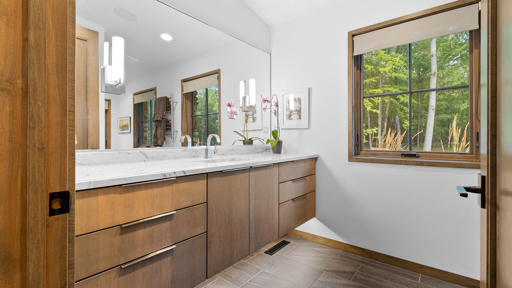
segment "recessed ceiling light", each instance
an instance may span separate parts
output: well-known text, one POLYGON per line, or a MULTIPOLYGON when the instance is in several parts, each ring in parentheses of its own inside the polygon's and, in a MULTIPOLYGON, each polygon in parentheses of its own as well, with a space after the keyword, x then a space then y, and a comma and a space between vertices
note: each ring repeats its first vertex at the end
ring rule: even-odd
POLYGON ((171 41, 172 39, 172 38, 169 34, 163 33, 165 34, 161 34, 161 38, 166 41, 171 41))
POLYGON ((136 22, 138 19, 136 15, 130 11, 126 9, 118 7, 116 8, 114 8, 114 13, 120 18, 130 22, 136 22))

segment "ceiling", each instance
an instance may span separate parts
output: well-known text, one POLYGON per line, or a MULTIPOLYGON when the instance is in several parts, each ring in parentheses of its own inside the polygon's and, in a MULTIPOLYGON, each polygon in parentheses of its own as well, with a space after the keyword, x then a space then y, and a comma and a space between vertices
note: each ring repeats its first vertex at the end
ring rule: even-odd
POLYGON ((342 0, 242 0, 258 14, 269 26, 274 27, 284 23, 332 5, 342 3, 342 0))
POLYGON ((236 39, 161 3, 154 0, 77 0, 77 15, 105 28, 105 41, 111 42, 112 36, 120 36, 125 39, 126 69, 126 79, 133 78, 143 74, 153 72, 178 62, 186 60, 233 43, 236 39), (173 39, 170 43, 159 38, 162 33, 169 33, 173 39))

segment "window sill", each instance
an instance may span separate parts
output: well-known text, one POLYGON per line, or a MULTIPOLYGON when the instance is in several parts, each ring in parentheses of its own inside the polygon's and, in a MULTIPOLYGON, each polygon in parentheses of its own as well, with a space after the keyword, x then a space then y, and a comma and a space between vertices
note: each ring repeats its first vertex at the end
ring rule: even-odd
POLYGON ((349 156, 349 162, 361 162, 372 163, 387 164, 404 165, 427 166, 437 167, 458 168, 476 169, 480 169, 480 162, 476 161, 446 160, 422 159, 418 158, 410 159, 405 159, 401 157, 385 157, 363 156, 360 155, 356 156, 349 156))

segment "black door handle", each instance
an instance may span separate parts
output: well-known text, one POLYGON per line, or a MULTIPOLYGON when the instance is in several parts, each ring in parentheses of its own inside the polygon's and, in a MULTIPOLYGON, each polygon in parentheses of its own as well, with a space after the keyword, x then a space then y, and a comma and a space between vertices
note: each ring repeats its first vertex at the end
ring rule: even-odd
POLYGON ((472 186, 468 187, 462 186, 457 186, 457 190, 458 192, 461 197, 468 198, 468 193, 474 193, 479 195, 479 206, 483 209, 485 209, 485 175, 479 173, 479 186, 472 186))
POLYGON ((472 186, 468 187, 464 186, 457 186, 457 190, 458 190, 460 196, 466 198, 468 197, 468 192, 470 193, 481 194, 481 188, 478 186, 472 186))

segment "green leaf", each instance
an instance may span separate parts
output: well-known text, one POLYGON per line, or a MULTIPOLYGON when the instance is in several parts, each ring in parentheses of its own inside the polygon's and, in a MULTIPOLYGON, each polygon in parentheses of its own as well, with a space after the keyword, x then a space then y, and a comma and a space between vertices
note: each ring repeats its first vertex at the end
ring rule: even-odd
MULTIPOLYGON (((274 139, 278 139, 278 133, 277 129, 276 129, 272 131, 272 136, 274 139)), ((273 147, 276 145, 272 146, 273 147)))
POLYGON ((269 144, 271 141, 271 139, 267 139, 266 144, 269 144))
POLYGON ((245 136, 237 131, 232 131, 234 132, 240 136, 245 140, 247 139, 245 136))
POLYGON ((277 140, 270 140, 271 147, 275 147, 279 141, 277 140))

